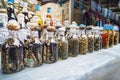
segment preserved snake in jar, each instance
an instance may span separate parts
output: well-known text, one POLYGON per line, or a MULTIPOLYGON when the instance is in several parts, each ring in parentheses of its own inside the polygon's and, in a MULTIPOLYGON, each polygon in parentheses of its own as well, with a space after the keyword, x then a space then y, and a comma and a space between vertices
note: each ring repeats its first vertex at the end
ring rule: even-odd
POLYGON ((1 59, 2 65, 1 63, 3 73, 7 73, 8 74, 18 72, 24 69, 24 46, 22 42, 18 39, 16 35, 17 31, 9 31, 12 36, 9 35, 9 36, 2 45, 1 59))
POLYGON ((55 30, 53 27, 46 29, 48 30, 48 34, 46 36, 49 38, 46 38, 46 40, 44 44, 44 62, 50 64, 50 63, 54 63, 57 62, 58 58, 58 44, 56 40, 55 39, 54 34, 55 30))
POLYGON ((28 67, 34 67, 41 66, 43 63, 43 44, 38 40, 40 39, 36 38, 30 37, 30 39, 26 40, 24 44, 25 48, 25 59, 24 57, 25 65, 28 67))

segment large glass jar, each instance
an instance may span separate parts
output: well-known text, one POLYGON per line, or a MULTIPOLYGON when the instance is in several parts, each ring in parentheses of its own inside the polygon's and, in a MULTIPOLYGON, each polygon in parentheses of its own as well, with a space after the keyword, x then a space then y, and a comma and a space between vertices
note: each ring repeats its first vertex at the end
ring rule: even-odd
POLYGON ((17 33, 19 29, 18 24, 15 20, 11 20, 13 21, 9 21, 7 26, 9 30, 9 36, 2 45, 1 60, 2 72, 5 73, 9 74, 12 73, 18 72, 24 69, 24 48, 23 44, 17 37, 17 33), (10 30, 11 29, 13 30, 10 30))
POLYGON ((80 26, 80 32, 79 45, 79 53, 82 54, 86 54, 88 50, 88 39, 85 33, 85 30, 86 28, 82 26, 81 28, 80 26))
POLYGON ((90 26, 87 27, 87 31, 88 43, 88 52, 91 53, 94 51, 94 35, 92 33, 92 27, 90 26))
POLYGON ((58 55, 60 59, 67 59, 68 57, 68 41, 64 35, 65 29, 66 28, 61 28, 59 29, 58 40, 58 55))
POLYGON ((109 37, 110 35, 109 40, 109 47, 113 47, 114 43, 114 37, 113 26, 111 25, 109 25, 109 37))
POLYGON ((99 31, 99 27, 95 27, 94 30, 94 51, 99 51, 100 49, 100 38, 99 31))
POLYGON ((79 40, 77 35, 76 34, 76 28, 75 27, 71 27, 70 30, 68 38, 69 48, 69 56, 76 57, 79 53, 79 40))
POLYGON ((102 35, 103 27, 100 27, 99 31, 100 41, 100 49, 102 49, 102 35))
POLYGON ((47 37, 45 42, 44 45, 44 62, 46 63, 50 63, 48 64, 57 62, 58 58, 58 44, 56 40, 54 34, 55 30, 52 26, 51 28, 46 29, 48 30, 48 34, 45 36, 47 37))

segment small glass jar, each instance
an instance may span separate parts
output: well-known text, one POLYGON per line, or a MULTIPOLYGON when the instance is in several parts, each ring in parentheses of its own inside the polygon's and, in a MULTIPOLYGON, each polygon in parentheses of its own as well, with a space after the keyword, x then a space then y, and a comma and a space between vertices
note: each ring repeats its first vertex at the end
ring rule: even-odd
POLYGON ((68 38, 69 48, 69 56, 74 57, 76 57, 79 53, 79 42, 78 35, 76 35, 76 27, 70 27, 70 30, 68 38))
POLYGON ((86 54, 88 50, 88 39, 86 34, 85 33, 86 28, 83 26, 81 27, 80 28, 80 32, 79 45, 79 53, 82 54, 86 54))
POLYGON ((94 49, 94 35, 92 33, 92 27, 90 26, 87 27, 87 31, 88 43, 88 51, 89 53, 93 53, 94 49))
POLYGON ((67 59, 68 57, 68 41, 64 35, 65 29, 64 28, 60 28, 59 30, 58 39, 58 55, 60 59, 67 59))
POLYGON ((54 35, 55 29, 54 28, 50 28, 49 30, 48 28, 48 34, 45 36, 47 37, 45 42, 44 45, 44 62, 49 64, 57 62, 58 58, 58 44, 56 40, 54 35))
POLYGON ((96 27, 94 29, 94 51, 99 51, 100 49, 100 40, 99 29, 100 28, 96 27))

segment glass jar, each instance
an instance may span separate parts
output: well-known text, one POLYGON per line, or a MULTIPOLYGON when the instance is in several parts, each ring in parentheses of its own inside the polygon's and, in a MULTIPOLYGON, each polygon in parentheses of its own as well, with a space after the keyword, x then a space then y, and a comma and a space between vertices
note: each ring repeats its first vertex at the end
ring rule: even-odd
POLYGON ((104 30, 103 30, 101 35, 102 37, 102 48, 107 49, 109 46, 109 31, 107 25, 104 25, 104 30))
POLYGON ((65 29, 64 28, 60 28, 59 30, 58 39, 58 55, 60 59, 67 59, 68 57, 68 41, 64 35, 65 29))
POLYGON ((103 28, 101 26, 99 30, 100 42, 100 49, 102 49, 102 34, 103 28))
POLYGON ((88 50, 88 39, 85 33, 85 30, 86 28, 82 26, 81 28, 80 26, 80 32, 79 45, 79 53, 82 54, 86 54, 88 50))
POLYGON ((114 45, 117 45, 119 42, 119 29, 117 25, 114 25, 114 29, 113 27, 114 31, 113 30, 114 33, 114 45))
POLYGON ((55 38, 54 33, 55 30, 54 29, 50 29, 49 31, 48 29, 48 33, 46 37, 47 37, 45 42, 44 45, 44 62, 46 63, 50 63, 48 64, 53 63, 57 62, 58 58, 58 44, 55 38))
POLYGON ((74 57, 76 57, 79 53, 79 43, 78 36, 76 34, 76 28, 74 27, 70 27, 70 30, 68 38, 69 48, 69 56, 74 57))
POLYGON ((109 46, 110 48, 113 47, 114 41, 114 33, 112 28, 114 27, 111 25, 109 25, 109 37, 110 35, 109 40, 109 46))
POLYGON ((93 53, 94 49, 94 35, 92 33, 92 27, 88 26, 87 28, 87 32, 88 44, 88 51, 89 53, 93 53))
MULTIPOLYGON (((17 32, 18 28, 15 32, 15 30, 9 30, 9 36, 8 37, 2 45, 1 60, 2 63, 1 64, 2 68, 2 72, 5 73, 9 74, 12 73, 18 72, 24 69, 24 46, 22 42, 17 38, 17 34, 18 30, 17 32)), ((6 26, 8 27, 10 27, 15 26, 13 27, 17 26, 16 27, 19 25, 15 22, 17 21, 13 21, 16 23, 12 24, 12 22, 10 25, 10 23, 6 26)))
POLYGON ((27 36, 27 41, 26 39, 24 43, 25 49, 25 57, 24 62, 25 60, 25 65, 28 67, 37 67, 42 65, 43 63, 43 43, 40 41, 38 33, 39 27, 37 25, 33 25, 32 22, 30 26, 29 24, 29 28, 31 26, 36 26, 33 28, 31 28, 30 32, 30 36, 27 36))
POLYGON ((94 29, 94 51, 99 51, 100 49, 100 38, 99 33, 99 29, 100 28, 96 27, 94 29))

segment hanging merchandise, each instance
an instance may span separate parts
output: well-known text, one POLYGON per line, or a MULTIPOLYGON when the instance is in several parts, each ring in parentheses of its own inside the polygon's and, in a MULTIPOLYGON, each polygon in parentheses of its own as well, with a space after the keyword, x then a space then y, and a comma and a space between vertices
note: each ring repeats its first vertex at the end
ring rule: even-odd
POLYGON ((103 29, 104 27, 104 29, 101 35, 102 35, 102 48, 107 49, 109 46, 109 36, 108 25, 106 25, 108 24, 104 25, 103 29))
POLYGON ((68 38, 69 48, 69 56, 76 57, 79 53, 79 44, 78 35, 76 33, 76 26, 71 25, 70 28, 70 30, 68 34, 69 34, 68 38))
POLYGON ((58 57, 61 59, 67 59, 68 57, 68 42, 64 34, 65 32, 65 28, 59 28, 58 35, 58 57))
POLYGON ((88 51, 89 53, 93 53, 94 49, 94 35, 92 33, 92 26, 88 26, 87 29, 86 33, 87 31, 88 42, 88 51))
POLYGON ((94 38, 94 51, 99 51, 100 49, 100 38, 99 31, 99 27, 95 27, 93 28, 94 32, 93 30, 94 38))
POLYGON ((13 19, 16 20, 17 20, 14 9, 13 2, 8 2, 7 11, 8 17, 8 21, 13 19))
POLYGON ((46 35, 46 40, 44 44, 44 62, 47 63, 53 63, 57 62, 58 58, 58 44, 55 38, 54 32, 55 34, 55 28, 51 27, 48 27, 47 30, 48 31, 46 35))
POLYGON ((23 64, 24 60, 24 49, 23 44, 17 37, 17 32, 20 28, 18 23, 14 20, 10 20, 7 25, 7 27, 9 31, 9 35, 8 40, 7 38, 3 44, 2 45, 2 49, 1 56, 2 66, 1 64, 3 73, 8 73, 6 74, 13 73, 20 71, 24 69, 24 62, 23 64))
POLYGON ((88 39, 85 33, 86 27, 85 25, 80 25, 80 32, 79 45, 79 53, 82 54, 86 54, 88 50, 88 39))
POLYGON ((113 26, 111 25, 109 25, 109 36, 110 34, 109 41, 109 47, 113 47, 114 43, 114 37, 113 26))

